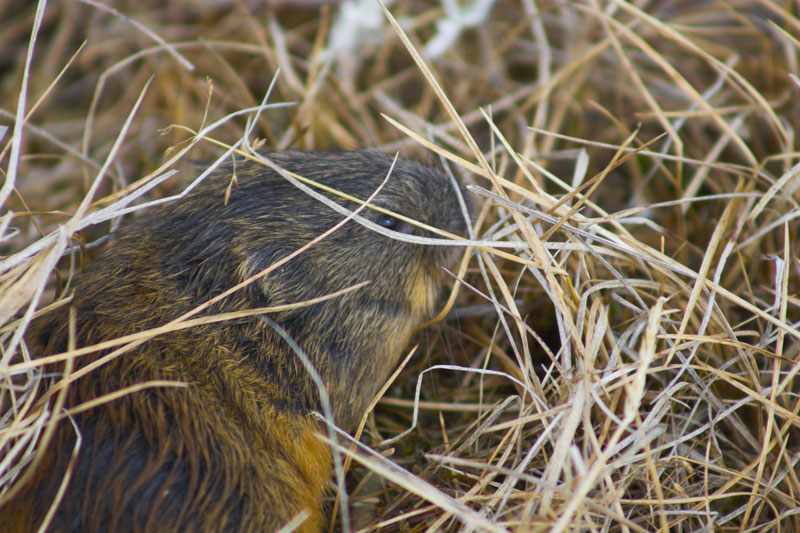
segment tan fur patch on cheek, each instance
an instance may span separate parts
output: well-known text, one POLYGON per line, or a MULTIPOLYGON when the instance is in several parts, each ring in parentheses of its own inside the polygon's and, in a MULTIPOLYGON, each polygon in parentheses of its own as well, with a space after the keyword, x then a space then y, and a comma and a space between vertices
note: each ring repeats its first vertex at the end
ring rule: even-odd
POLYGON ((407 289, 410 299, 412 312, 427 316, 433 311, 439 290, 439 282, 432 277, 427 271, 420 271, 418 275, 414 276, 409 280, 407 289))
POLYGON ((393 333, 387 337, 387 352, 390 359, 397 359, 408 344, 415 330, 417 323, 408 319, 397 319, 388 324, 389 328, 386 328, 393 333))

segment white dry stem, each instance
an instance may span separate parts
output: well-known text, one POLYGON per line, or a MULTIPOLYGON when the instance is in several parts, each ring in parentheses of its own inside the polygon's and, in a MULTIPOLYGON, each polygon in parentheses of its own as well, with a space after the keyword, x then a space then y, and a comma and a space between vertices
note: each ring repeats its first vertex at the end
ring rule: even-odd
POLYGON ((486 22, 496 0, 477 0, 461 5, 455 0, 443 0, 444 16, 436 21, 436 33, 426 44, 423 49, 423 55, 429 59, 436 59, 452 48, 456 41, 464 31, 478 26, 486 22))

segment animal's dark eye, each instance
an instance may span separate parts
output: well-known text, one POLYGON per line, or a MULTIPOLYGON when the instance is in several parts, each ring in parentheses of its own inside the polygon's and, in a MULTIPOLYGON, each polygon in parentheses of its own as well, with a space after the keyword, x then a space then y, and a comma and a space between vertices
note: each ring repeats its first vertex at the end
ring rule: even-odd
POLYGON ((396 230, 400 224, 400 220, 396 217, 389 215, 383 214, 377 219, 377 224, 387 229, 396 230))

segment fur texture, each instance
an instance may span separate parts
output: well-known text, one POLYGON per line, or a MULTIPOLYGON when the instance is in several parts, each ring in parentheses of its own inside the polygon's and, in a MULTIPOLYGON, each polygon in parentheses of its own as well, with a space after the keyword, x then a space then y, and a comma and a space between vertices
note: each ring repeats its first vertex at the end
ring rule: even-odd
MULTIPOLYGON (((322 503, 332 470, 330 452, 313 434, 322 429, 309 413, 320 408, 319 393, 294 351, 263 321, 254 316, 161 335, 79 379, 68 391, 68 408, 121 388, 155 378, 188 382, 188 388, 149 388, 87 411, 75 417, 83 440, 75 470, 52 526, 54 531, 261 531, 277 529, 305 508, 311 513, 303 530, 319 531, 323 523, 322 503)), ((162 325, 267 267, 342 220, 343 216, 312 198, 263 165, 239 163, 227 206, 223 199, 231 178, 231 168, 210 177, 186 198, 146 212, 119 233, 110 249, 76 278, 73 304, 77 312, 78 347, 162 325)), ((432 312, 444 280, 443 266, 453 268, 460 249, 417 245, 391 240, 352 221, 278 270, 208 309, 205 314, 298 302, 369 280, 371 284, 336 299, 272 316, 306 352, 327 385, 337 424, 350 431, 395 365, 415 328, 432 312)), ((455 192, 442 172, 400 160, 374 203, 462 236, 466 230, 455 192)), ((283 168, 366 200, 387 175, 392 160, 375 151, 335 153, 291 152, 265 154, 283 168)), ((76 438, 73 426, 62 422, 40 466, 18 495, 0 510, 0 523, 16 531, 35 531, 49 507, 64 474, 76 438)), ((35 323, 28 340, 43 355, 67 350, 67 307, 35 323)), ((368 208, 362 215, 385 225, 394 223, 368 208)), ((426 232, 401 222, 395 229, 421 235, 426 232)), ((98 358, 103 353, 78 359, 78 368, 98 358)))

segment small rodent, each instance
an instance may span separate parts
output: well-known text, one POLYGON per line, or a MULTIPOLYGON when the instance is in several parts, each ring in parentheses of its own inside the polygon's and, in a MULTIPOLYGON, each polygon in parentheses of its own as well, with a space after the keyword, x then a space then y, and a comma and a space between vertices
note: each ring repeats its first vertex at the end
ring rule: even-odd
MULTIPOLYGON (((73 407, 108 393, 149 380, 174 380, 189 384, 185 387, 148 387, 75 415, 83 441, 65 493, 52 521, 52 531, 274 531, 305 509, 310 515, 300 530, 320 531, 324 520, 322 504, 332 472, 331 450, 313 435, 326 429, 310 412, 321 411, 318 390, 297 355, 265 320, 252 316, 163 334, 80 378, 68 390, 66 407, 73 407)), ((232 170, 217 171, 182 199, 149 210, 116 234, 110 249, 74 278, 74 301, 78 348, 163 325, 290 254, 344 218, 260 163, 237 163, 237 183, 230 189, 232 170)), ((447 275, 442 267, 454 268, 463 248, 414 244, 392 239, 352 221, 273 272, 204 311, 203 315, 300 302, 368 281, 364 287, 321 303, 270 315, 306 353, 326 384, 337 425, 351 431, 397 362, 415 329, 433 312, 447 275)), ((466 235, 466 225, 457 193, 444 173, 413 162, 399 160, 372 203, 455 234, 466 235)), ((393 160, 375 151, 333 152, 285 152, 264 154, 284 169, 365 200, 381 185, 393 160)), ((2 531, 35 531, 42 521, 63 479, 76 439, 73 424, 63 419, 32 477, 0 511, 2 531)), ((38 354, 54 354, 68 350, 68 305, 34 323, 27 338, 38 354)), ((406 222, 367 208, 360 214, 378 224, 409 234, 437 237, 406 222)), ((78 369, 109 351, 76 359, 78 369)), ((325 194, 353 210, 358 205, 325 194)))

